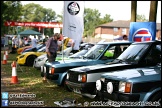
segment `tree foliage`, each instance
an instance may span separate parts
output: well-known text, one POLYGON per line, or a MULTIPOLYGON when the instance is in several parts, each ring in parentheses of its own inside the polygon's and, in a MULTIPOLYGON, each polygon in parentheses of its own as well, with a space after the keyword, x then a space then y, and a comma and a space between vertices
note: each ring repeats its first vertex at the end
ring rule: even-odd
POLYGON ((113 21, 114 20, 109 17, 111 16, 107 14, 103 17, 105 18, 101 18, 101 13, 99 13, 99 11, 95 9, 85 8, 84 15, 84 35, 85 37, 90 36, 94 36, 95 27, 100 25, 106 23, 113 21))
POLYGON ((111 17, 111 15, 107 14, 101 19, 101 24, 108 23, 108 22, 112 22, 113 20, 111 17))
POLYGON ((137 21, 139 21, 144 22, 149 20, 147 19, 146 19, 145 15, 137 15, 137 19, 136 17, 137 21))
POLYGON ((45 22, 49 22, 53 20, 55 20, 56 16, 56 14, 52 9, 48 9, 44 8, 40 5, 38 4, 30 3, 23 6, 23 17, 22 21, 37 22, 43 22, 41 21, 45 22))
POLYGON ((13 28, 9 27, 5 27, 4 24, 5 21, 19 21, 20 17, 22 14, 22 5, 20 1, 1 1, 1 18, 2 16, 1 25, 1 35, 13 33, 17 32, 15 30, 15 28, 11 27, 13 28), (11 31, 13 32, 10 32, 11 31))
MULTIPOLYGON (((51 22, 57 18, 56 12, 49 8, 48 9, 44 8, 40 5, 38 4, 30 3, 23 6, 23 14, 22 21, 31 22, 51 22)), ((43 33, 43 31, 45 35, 52 35, 53 33, 53 29, 49 28, 41 28, 41 31, 39 32, 43 33)), ((38 28, 32 28, 37 31, 38 31, 38 28)))

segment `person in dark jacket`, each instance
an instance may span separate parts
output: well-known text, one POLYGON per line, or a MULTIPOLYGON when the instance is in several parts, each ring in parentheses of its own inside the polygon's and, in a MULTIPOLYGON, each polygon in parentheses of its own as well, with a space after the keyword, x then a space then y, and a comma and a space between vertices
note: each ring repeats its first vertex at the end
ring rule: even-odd
MULTIPOLYGON (((56 33, 52 36, 54 37, 49 38, 46 43, 46 50, 48 61, 49 62, 54 62, 57 56, 57 51, 59 46, 58 41, 60 38, 60 34, 56 33)), ((46 77, 46 73, 44 73, 44 75, 43 82, 47 82, 46 77)))
POLYGON ((56 33, 52 36, 54 37, 52 37, 47 40, 46 47, 47 57, 49 62, 51 62, 55 61, 55 60, 57 56, 57 51, 59 46, 58 45, 58 39, 60 38, 60 34, 58 33, 56 33))

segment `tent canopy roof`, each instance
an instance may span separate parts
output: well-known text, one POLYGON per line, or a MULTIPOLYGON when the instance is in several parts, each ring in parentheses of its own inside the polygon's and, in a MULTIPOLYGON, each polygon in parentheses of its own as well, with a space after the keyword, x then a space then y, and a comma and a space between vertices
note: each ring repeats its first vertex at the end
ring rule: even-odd
POLYGON ((19 35, 41 35, 41 33, 33 30, 27 30, 20 32, 19 35))

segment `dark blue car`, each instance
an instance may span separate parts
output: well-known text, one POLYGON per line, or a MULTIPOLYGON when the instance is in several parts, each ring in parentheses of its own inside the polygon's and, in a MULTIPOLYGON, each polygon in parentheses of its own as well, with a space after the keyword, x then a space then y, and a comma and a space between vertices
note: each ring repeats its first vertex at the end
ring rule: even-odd
POLYGON ((43 69, 45 69, 41 72, 41 76, 44 77, 44 73, 46 74, 46 78, 54 82, 58 85, 64 85, 65 89, 66 87, 68 91, 69 90, 66 86, 65 81, 67 73, 68 70, 72 68, 83 66, 88 66, 98 64, 102 64, 113 61, 116 58, 133 42, 124 41, 126 42, 103 42, 99 43, 94 46, 81 58, 76 59, 74 60, 70 60, 58 61, 56 65, 56 62, 50 63, 51 62, 46 62, 44 65, 43 69))
POLYGON ((34 52, 32 51, 36 52, 40 49, 44 47, 45 46, 47 45, 43 44, 39 44, 36 46, 36 50, 33 49, 35 48, 31 48, 25 49, 22 53, 22 54, 26 52, 34 52))

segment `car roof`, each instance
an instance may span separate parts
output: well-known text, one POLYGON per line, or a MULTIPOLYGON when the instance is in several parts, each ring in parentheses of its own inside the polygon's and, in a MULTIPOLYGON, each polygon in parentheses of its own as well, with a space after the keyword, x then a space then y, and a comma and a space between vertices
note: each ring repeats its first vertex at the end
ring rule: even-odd
POLYGON ((161 41, 157 40, 151 40, 153 41, 149 41, 137 42, 132 43, 135 44, 146 44, 149 43, 147 44, 152 43, 161 43, 161 41))
POLYGON ((129 44, 134 43, 130 41, 116 41, 114 42, 107 42, 97 43, 97 45, 102 44, 122 44, 120 43, 124 44, 122 43, 129 44))

